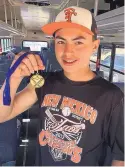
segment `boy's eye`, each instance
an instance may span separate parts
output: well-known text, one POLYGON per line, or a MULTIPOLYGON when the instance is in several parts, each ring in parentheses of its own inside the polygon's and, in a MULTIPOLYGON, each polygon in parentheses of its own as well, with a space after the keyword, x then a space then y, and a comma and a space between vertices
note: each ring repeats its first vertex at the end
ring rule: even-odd
POLYGON ((64 44, 64 41, 57 41, 57 44, 64 44))
POLYGON ((84 43, 80 41, 76 41, 78 42, 75 42, 75 44, 79 45, 84 43))

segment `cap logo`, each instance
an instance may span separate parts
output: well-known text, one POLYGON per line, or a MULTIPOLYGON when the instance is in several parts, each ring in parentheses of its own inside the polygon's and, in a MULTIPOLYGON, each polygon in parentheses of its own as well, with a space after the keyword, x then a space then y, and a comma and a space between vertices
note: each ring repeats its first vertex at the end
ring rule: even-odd
POLYGON ((65 14, 65 19, 68 19, 65 21, 71 22, 71 19, 72 15, 76 16, 78 14, 76 13, 74 8, 68 8, 64 10, 65 14))

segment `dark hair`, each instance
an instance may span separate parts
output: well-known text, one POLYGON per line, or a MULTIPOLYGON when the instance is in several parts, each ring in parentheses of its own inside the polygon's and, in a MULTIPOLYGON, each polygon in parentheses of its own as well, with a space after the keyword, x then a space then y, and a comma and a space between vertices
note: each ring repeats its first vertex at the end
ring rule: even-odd
POLYGON ((94 34, 92 38, 94 42, 96 39, 97 41, 97 35, 94 34))
POLYGON ((55 37, 55 33, 57 32, 54 32, 53 35, 53 37, 55 37))
POLYGON ((57 30, 53 33, 53 37, 55 37, 56 32, 59 30, 61 29, 59 29, 57 30))

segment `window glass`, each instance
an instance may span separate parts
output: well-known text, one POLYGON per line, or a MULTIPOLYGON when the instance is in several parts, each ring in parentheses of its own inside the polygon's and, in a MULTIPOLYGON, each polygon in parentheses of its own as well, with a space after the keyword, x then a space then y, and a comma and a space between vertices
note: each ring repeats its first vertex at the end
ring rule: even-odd
POLYGON ((1 42, 1 38, 0 40, 0 57, 1 55, 2 51, 1 42))
POLYGON ((48 48, 48 43, 45 41, 23 41, 23 47, 30 47, 30 50, 33 51, 41 51, 41 48, 48 48))
POLYGON ((4 51, 8 50, 7 49, 7 41, 8 40, 4 39, 4 51))
POLYGON ((9 46, 11 50, 11 39, 9 39, 9 46))
POLYGON ((10 50, 9 38, 8 41, 8 49, 10 50))
POLYGON ((8 50, 8 39, 6 39, 6 50, 8 50))
POLYGON ((114 69, 120 71, 120 72, 124 72, 125 70, 124 57, 125 49, 123 48, 116 48, 116 51, 114 63, 114 69))
POLYGON ((96 63, 97 59, 97 52, 93 53, 93 54, 90 58, 90 60, 95 61, 96 63))
POLYGON ((109 49, 105 48, 101 48, 101 57, 100 64, 106 65, 106 66, 110 67, 111 57, 111 49, 107 48, 109 49))
POLYGON ((112 81, 115 82, 124 82, 124 75, 117 72, 113 71, 113 77, 112 81))
POLYGON ((90 68, 92 71, 96 71, 96 63, 90 62, 90 68))
POLYGON ((0 39, 1 40, 1 44, 2 52, 5 52, 11 50, 11 39, 0 39))
POLYGON ((104 67, 100 65, 100 71, 103 71, 104 73, 104 79, 108 80, 109 82, 109 73, 110 69, 106 67, 104 67))
POLYGON ((4 48, 4 39, 1 39, 1 43, 2 51, 3 53, 5 49, 4 48))

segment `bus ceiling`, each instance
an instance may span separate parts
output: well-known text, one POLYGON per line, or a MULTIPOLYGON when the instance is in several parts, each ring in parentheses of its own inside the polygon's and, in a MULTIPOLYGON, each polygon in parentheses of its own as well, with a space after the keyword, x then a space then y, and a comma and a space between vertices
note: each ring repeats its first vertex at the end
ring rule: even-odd
POLYGON ((46 24, 46 23, 51 22, 54 20, 56 14, 65 7, 76 5, 82 7, 86 8, 92 11, 96 19, 99 33, 99 38, 103 41, 115 41, 115 39, 118 43, 120 41, 124 41, 124 8, 122 5, 122 0, 119 1, 115 0, 61 0, 29 0, 1 0, 0 13, 0 36, 4 36, 4 34, 7 34, 7 36, 19 36, 26 37, 27 35, 27 31, 41 31, 41 27, 46 24), (112 11, 111 8, 112 3, 115 3, 114 8, 114 10, 112 6, 112 11))

